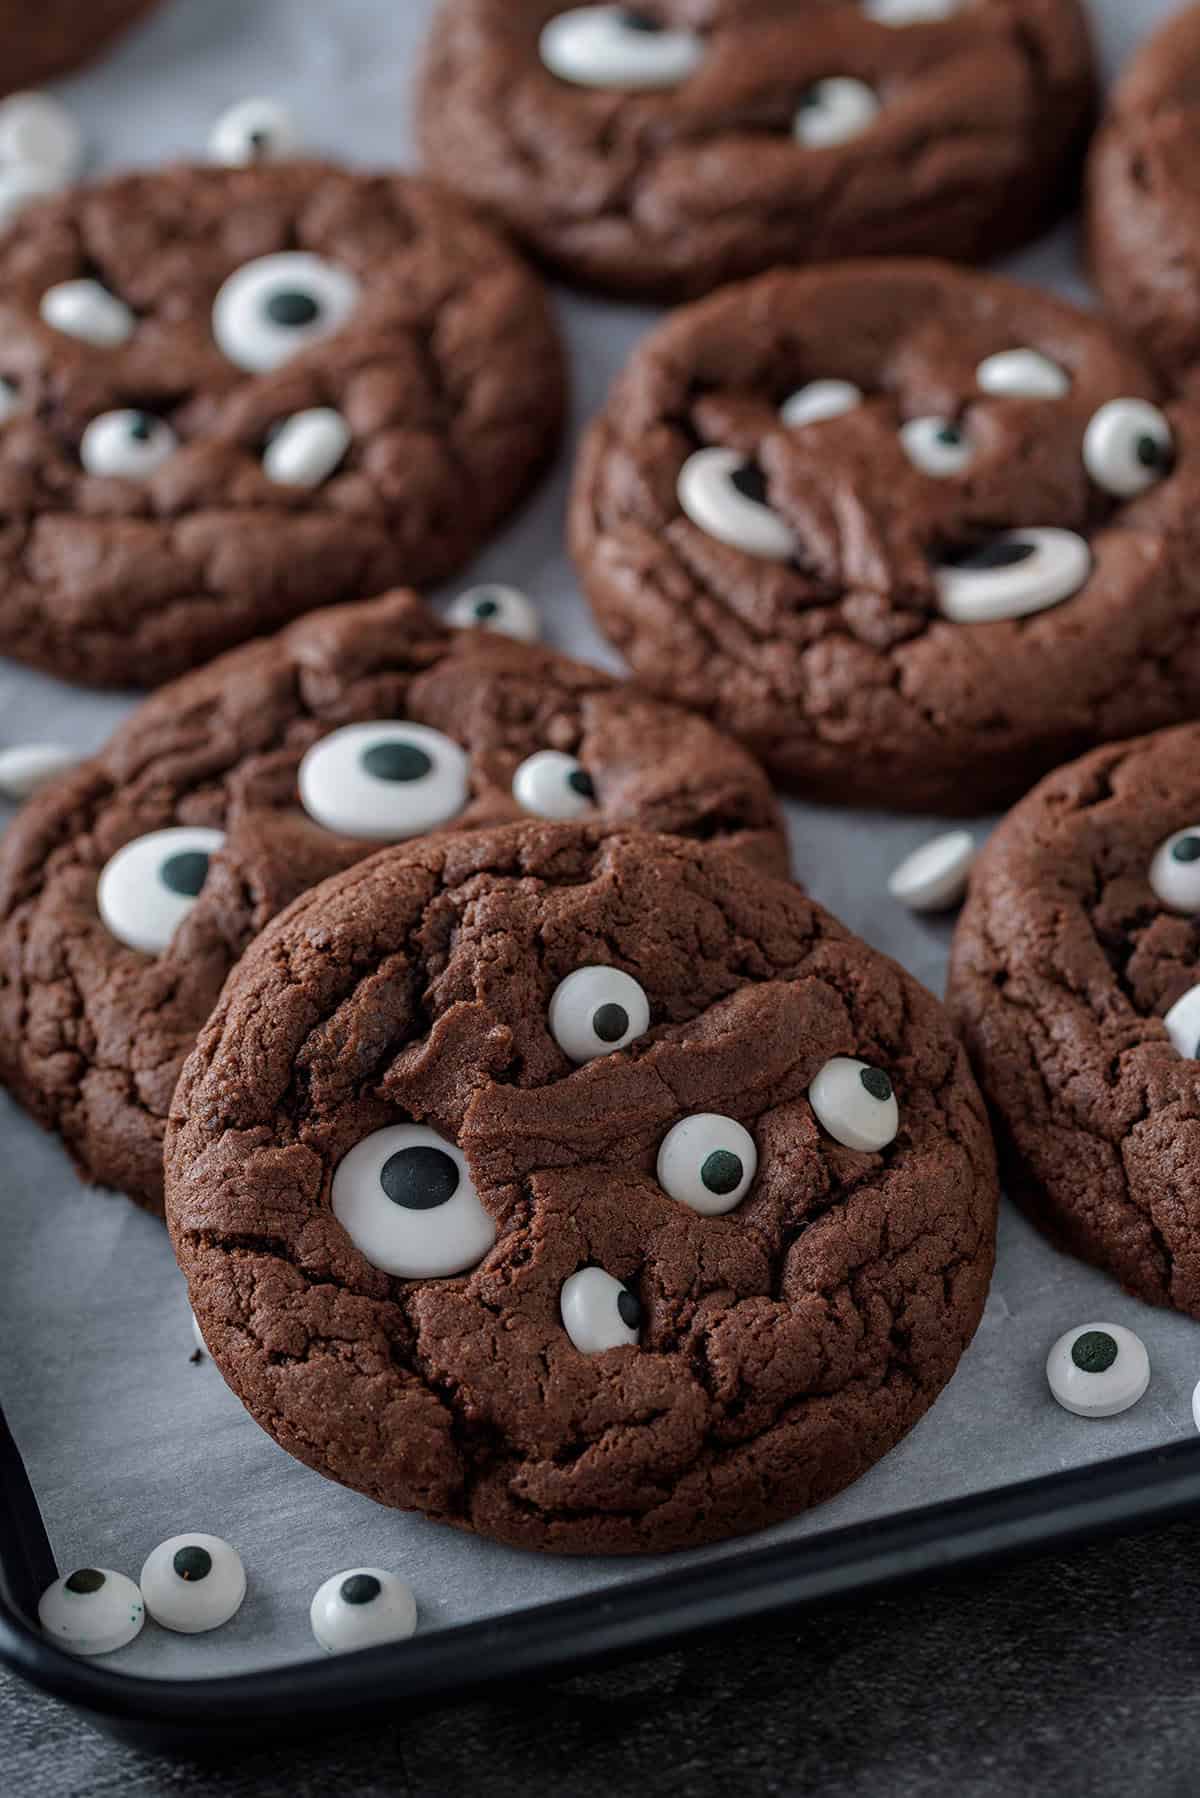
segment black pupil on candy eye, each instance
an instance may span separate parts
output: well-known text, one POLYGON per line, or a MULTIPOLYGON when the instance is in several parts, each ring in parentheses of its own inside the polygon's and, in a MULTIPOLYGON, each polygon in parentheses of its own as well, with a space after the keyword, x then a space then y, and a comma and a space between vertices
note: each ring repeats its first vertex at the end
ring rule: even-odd
POLYGON ((267 315, 273 323, 287 327, 301 327, 314 321, 319 313, 319 303, 309 294, 293 290, 278 290, 268 297, 265 308, 267 315))
POLYGON ((1138 437, 1135 448, 1136 459, 1141 466, 1149 470, 1167 469, 1172 463, 1173 458, 1170 447, 1151 435, 1147 433, 1138 437))
POLYGON ((962 432, 957 426, 948 424, 939 428, 936 434, 938 442, 949 447, 958 447, 962 441, 962 432))
POLYGON ((1182 838, 1174 844, 1171 850, 1172 859, 1185 864, 1200 860, 1200 836, 1189 835, 1182 838))
POLYGON ((268 145, 268 134, 264 131, 260 129, 249 132, 248 137, 248 145, 256 152, 260 151, 268 145))
POLYGON ((130 437, 140 442, 148 441, 152 437, 154 428, 154 421, 147 413, 138 411, 134 413, 130 419, 128 428, 130 437))
POLYGON ((212 1569, 211 1555, 203 1548, 197 1545, 188 1545, 178 1549, 173 1558, 173 1567, 177 1576, 184 1581, 195 1582, 206 1578, 212 1569))
POLYGON ((618 1294, 617 1305, 618 1313, 622 1321, 628 1328, 636 1330, 640 1327, 641 1319, 641 1306, 636 1296, 625 1288, 618 1294))
POLYGON ((885 1101, 892 1097, 892 1085, 889 1077, 883 1070, 875 1068, 864 1068, 860 1073, 860 1080, 865 1090, 876 1100, 885 1101))
POLYGON ((601 1041, 611 1043, 619 1041, 629 1030, 629 1017, 625 1008, 613 1001, 600 1006, 593 1015, 592 1022, 594 1032, 601 1041))
POLYGON ((105 1583, 105 1575, 97 1569, 83 1568, 72 1573, 65 1582, 66 1589, 74 1594, 86 1595, 98 1591, 105 1583))
POLYGON ((500 609, 498 602, 491 598, 479 600, 475 607, 475 616, 482 621, 496 616, 500 609))
POLYGON ((949 555, 944 559, 948 565, 979 571, 1017 565, 1033 557, 1036 552, 1035 544, 1012 538, 999 538, 989 543, 949 555))
POLYGON ((379 1580, 371 1574, 356 1574, 350 1576, 342 1582, 340 1593, 343 1600, 350 1605, 359 1605, 371 1602, 380 1595, 381 1587, 379 1580))
POLYGON ((575 769, 567 776, 567 785, 577 794, 588 799, 593 799, 595 795, 594 783, 591 776, 584 769, 575 769))
POLYGON ((745 497, 755 503, 763 505, 767 504, 767 486, 764 474, 755 462, 747 461, 732 472, 730 480, 735 489, 745 497))
POLYGON ((365 770, 378 779, 395 782, 411 782, 422 778, 429 774, 433 766, 430 756, 416 744, 403 741, 392 741, 374 745, 364 752, 361 759, 365 770))
POLYGON ((415 1146, 395 1152, 385 1163, 380 1173, 380 1184, 386 1196, 393 1202, 407 1209, 419 1210, 434 1209, 448 1202, 457 1190, 460 1178, 458 1166, 451 1156, 431 1146, 415 1146))
POLYGON ((1102 1373, 1112 1366, 1118 1355, 1118 1345, 1112 1336, 1102 1331, 1089 1331, 1080 1336, 1073 1345, 1071 1352, 1073 1362, 1082 1371, 1095 1374, 1102 1373))
POLYGON ((657 33, 663 29, 659 21, 639 10, 632 8, 623 8, 620 14, 620 23, 627 30, 643 33, 657 33))
POLYGON ((741 1159, 733 1152, 726 1150, 715 1150, 707 1156, 701 1167, 701 1181, 708 1190, 717 1195, 725 1195, 735 1190, 742 1180, 744 1171, 741 1159))
POLYGON ((189 850, 176 853, 163 862, 160 869, 160 880, 169 891, 185 897, 196 897, 200 892, 207 877, 209 866, 209 854, 200 850, 189 850))

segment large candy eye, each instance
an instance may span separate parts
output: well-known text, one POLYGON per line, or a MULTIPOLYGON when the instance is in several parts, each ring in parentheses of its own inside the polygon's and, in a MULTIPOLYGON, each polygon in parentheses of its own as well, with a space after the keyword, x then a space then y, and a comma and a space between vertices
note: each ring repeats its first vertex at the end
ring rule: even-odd
POLYGON ((991 395, 1005 397, 1062 398, 1071 388, 1070 378, 1061 366, 1039 352, 1027 348, 995 353, 981 363, 976 372, 976 378, 981 390, 991 395))
POLYGON ((1168 908, 1184 913, 1200 913, 1200 826, 1192 826, 1176 832, 1157 848, 1150 867, 1149 880, 1156 897, 1168 908))
POLYGON ((1167 1012, 1163 1021, 1171 1041, 1178 1054, 1183 1058, 1200 1060, 1200 985, 1191 988, 1167 1012))
POLYGON ((899 1130, 899 1112, 890 1077, 883 1070, 847 1057, 836 1057, 825 1064, 811 1084, 808 1095, 811 1106, 820 1124, 836 1141, 849 1148, 863 1152, 879 1152, 894 1140, 899 1130))
POLYGON ((1105 491, 1118 498, 1130 498, 1148 490, 1172 471, 1175 457, 1173 434, 1164 413, 1149 403, 1139 399, 1118 399, 1105 404, 1092 418, 1083 437, 1083 465, 1094 482, 1105 491))
POLYGON ((272 436, 263 456, 262 467, 268 478, 278 483, 309 488, 317 488, 335 471, 345 456, 351 442, 351 431, 343 415, 334 408, 319 407, 291 415, 272 436))
POLYGON ((339 834, 382 840, 402 840, 442 825, 460 813, 468 800, 468 757, 458 745, 434 729, 406 722, 378 722, 344 726, 309 748, 300 765, 298 779, 301 802, 314 821, 339 834))
POLYGON ((525 594, 514 587, 497 584, 484 584, 469 589, 459 594, 449 606, 446 615, 449 622, 459 628, 478 628, 526 642, 535 642, 540 634, 540 622, 533 604, 525 594))
POLYGON ((685 514, 697 527, 719 541, 761 559, 787 561, 795 554, 796 540, 790 528, 768 504, 765 478, 756 464, 732 449, 710 448, 692 454, 679 473, 677 489, 679 502, 685 514))
POLYGON ((330 1197, 334 1214, 364 1257, 383 1272, 410 1279, 446 1277, 476 1266, 493 1246, 496 1227, 480 1202, 464 1157, 458 1147, 421 1125, 397 1125, 376 1131, 350 1150, 335 1170, 330 1197))
POLYGON ((965 430, 953 420, 937 417, 925 417, 908 421, 900 429, 900 441, 910 461, 921 471, 936 478, 947 478, 964 472, 974 458, 965 430))
POLYGON ((348 1570, 325 1581, 315 1594, 310 1607, 310 1625, 318 1645, 329 1654, 344 1653, 410 1638, 416 1630, 417 1618, 416 1600, 410 1587, 395 1574, 375 1566, 348 1570))
POLYGON ((83 433, 80 444, 80 457, 85 470, 91 475, 120 477, 135 480, 146 479, 173 454, 178 446, 174 432, 166 422, 142 410, 122 409, 101 414, 90 422, 83 433))
POLYGON ((1073 532, 1053 527, 1021 529, 1003 533, 981 546, 944 560, 934 573, 940 611, 954 622, 976 623, 1020 618, 1054 606, 1073 596, 1088 580, 1093 564, 1087 540, 1073 532))
POLYGON ((697 70, 705 54, 704 40, 691 30, 667 28, 655 15, 632 6, 606 4, 576 7, 551 19, 540 35, 540 54, 545 67, 560 79, 583 86, 629 90, 668 88, 683 83, 697 70))
POLYGON ((595 807, 595 793, 592 779, 577 758, 558 751, 544 749, 523 760, 515 772, 512 785, 513 797, 524 810, 536 816, 558 820, 577 818, 595 807))
POLYGON ((1106 1323, 1084 1325, 1068 1331, 1056 1341, 1049 1353, 1046 1365, 1047 1378, 1054 1398, 1067 1410, 1082 1417, 1098 1418, 1114 1416, 1134 1406, 1144 1394, 1150 1381, 1150 1363, 1144 1344, 1136 1334, 1121 1326, 1106 1323))
POLYGON ((225 841, 219 830, 188 826, 164 829, 133 840, 113 855, 100 874, 97 890, 97 904, 102 921, 113 936, 128 947, 153 955, 164 951, 199 895, 208 875, 210 859, 225 841))
POLYGON ((840 379, 824 379, 809 383, 791 395, 780 408, 780 420, 790 428, 798 428, 846 414, 863 403, 863 392, 854 384, 840 379))
POLYGON ((94 279, 83 278, 64 282, 50 288, 41 299, 40 312, 43 322, 56 331, 99 347, 112 348, 124 344, 132 335, 136 327, 135 316, 126 305, 94 279))
POLYGON ((589 1266, 579 1270, 564 1282, 560 1296, 560 1308, 563 1324, 570 1341, 581 1353, 589 1355, 620 1347, 637 1346, 641 1324, 641 1306, 635 1295, 625 1286, 599 1267, 589 1266))
POLYGON ((597 965, 577 969, 560 983, 551 999, 548 1016, 551 1032, 561 1049, 572 1060, 580 1064, 622 1049, 649 1029, 650 1011, 648 999, 641 985, 629 975, 610 966, 597 965))
POLYGON ((720 1215, 733 1210, 745 1196, 757 1170, 757 1152, 754 1140, 747 1130, 735 1120, 716 1114, 697 1114, 679 1121, 662 1140, 657 1160, 658 1183, 668 1195, 704 1215, 720 1215))
POLYGON ((943 20, 953 15, 964 4, 964 0, 862 0, 862 9, 866 16, 878 23, 893 27, 943 20))
POLYGON ((796 140, 807 147, 820 148, 836 146, 859 135, 869 127, 880 111, 880 102, 876 94, 866 83, 853 78, 836 77, 818 81, 802 95, 793 120, 793 134, 796 140))
POLYGON ((232 105, 219 117, 210 134, 208 148, 213 161, 221 165, 234 167, 281 160, 295 154, 300 146, 299 134, 292 114, 280 103, 267 98, 252 98, 232 105))
POLYGON ((41 1627, 61 1646, 76 1654, 87 1656, 104 1655, 123 1647, 140 1633, 145 1615, 141 1594, 132 1580, 109 1569, 81 1568, 52 1583, 41 1596, 38 1609, 41 1627))
POLYGON ((358 279, 344 269, 308 252, 288 252, 263 256, 241 267, 224 282, 213 303, 212 332, 221 352, 238 367, 251 372, 271 371, 305 348, 338 332, 354 310, 360 294, 358 279))
POLYGON ((198 1533, 173 1536, 154 1549, 144 1563, 139 1582, 147 1610, 158 1624, 180 1633, 200 1633, 219 1627, 237 1613, 246 1592, 246 1578, 242 1560, 230 1543, 213 1535, 198 1533))

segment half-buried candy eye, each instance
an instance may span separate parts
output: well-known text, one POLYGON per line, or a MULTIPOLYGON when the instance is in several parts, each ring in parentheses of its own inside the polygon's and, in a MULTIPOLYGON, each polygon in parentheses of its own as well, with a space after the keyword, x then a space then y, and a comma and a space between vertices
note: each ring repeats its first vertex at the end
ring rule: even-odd
POLYGON ((852 139, 868 129, 880 112, 880 100, 872 88, 860 80, 848 77, 832 77, 817 82, 803 93, 794 117, 792 133, 798 142, 810 148, 832 147, 852 139))
POLYGON ((836 1057, 825 1064, 811 1084, 808 1097, 819 1123, 839 1144, 861 1152, 879 1152, 894 1140, 899 1130, 899 1110, 890 1078, 884 1070, 848 1057, 836 1057))
POLYGON ((668 1195, 704 1215, 720 1215, 733 1210, 746 1195, 757 1171, 757 1151, 753 1138, 743 1126, 729 1117, 705 1113, 683 1118, 664 1137, 657 1158, 658 1183, 668 1195))
POLYGON ((217 346, 236 367, 255 373, 271 371, 305 348, 336 333, 352 314, 361 293, 357 279, 346 270, 308 252, 284 252, 261 257, 236 270, 222 285, 213 304, 212 329, 217 346))
POLYGON ((401 840, 428 831, 451 820, 465 807, 468 795, 468 757, 459 745, 435 729, 402 721, 353 724, 335 731, 306 751, 297 775, 303 807, 317 823, 340 834, 379 840, 401 840))
POLYGON ((694 525, 717 540, 759 559, 788 561, 797 548, 793 531, 769 504, 765 479, 757 464, 734 450, 712 447, 692 454, 678 476, 677 493, 681 508, 694 525))
POLYGON ((493 1246, 496 1227, 480 1202, 463 1154, 455 1145, 424 1126, 398 1125, 380 1129, 362 1140, 340 1162, 332 1178, 331 1201, 334 1214, 367 1261, 384 1272, 408 1279, 447 1277, 476 1266, 493 1246))
POLYGON ((559 1046, 570 1059, 580 1064, 622 1049, 647 1031, 650 1021, 649 1003, 643 987, 629 975, 611 966, 596 965, 577 969, 561 982, 551 998, 548 1017, 551 1032, 559 1046))
POLYGON ((947 478, 965 471, 973 461, 973 451, 964 428, 953 419, 931 416, 907 421, 900 429, 900 441, 910 461, 922 472, 936 478, 947 478))
POLYGON ((629 5, 599 4, 572 8, 551 19, 541 32, 540 53, 545 67, 561 80, 583 86, 628 91, 671 88, 684 82, 697 70, 706 52, 703 38, 691 30, 669 27, 651 10, 629 5))
POLYGON ((854 410, 863 403, 864 395, 857 385, 841 379, 823 379, 810 382, 790 395, 780 408, 780 420, 790 428, 800 428, 844 415, 854 410))
POLYGON ((126 844, 106 864, 99 877, 96 900, 101 918, 111 935, 127 946, 153 956, 164 951, 199 895, 207 878, 211 856, 219 850, 225 838, 219 830, 197 827, 175 827, 150 833, 126 844))
POLYGON ((1158 408, 1141 399, 1119 399, 1102 406, 1089 422, 1082 447, 1085 468, 1095 484, 1116 498, 1132 498, 1152 488, 1172 471, 1175 458, 1174 441, 1169 421, 1158 408))
POLYGON ((135 480, 146 479, 173 455, 179 445, 174 432, 165 421, 141 409, 118 409, 98 415, 87 425, 80 442, 80 459, 87 473, 102 477, 118 477, 135 480))
POLYGON ((1187 914, 1200 913, 1200 825, 1187 827, 1175 833, 1159 846, 1152 860, 1149 872, 1149 882, 1156 897, 1169 909, 1187 914))
POLYGON ((1200 1060, 1200 984, 1189 989, 1167 1012, 1163 1021, 1171 1041, 1178 1054, 1185 1059, 1200 1060))
POLYGON ((968 624, 1018 619, 1055 606, 1072 597, 1089 579, 1093 560, 1087 541, 1075 532, 1051 526, 1005 531, 985 543, 943 559, 935 570, 935 584, 940 612, 953 622, 968 624))
POLYGON ((572 1343, 581 1353, 591 1355, 613 1348, 635 1346, 638 1342, 642 1319, 640 1302, 628 1288, 600 1267, 589 1266, 579 1270, 564 1282, 560 1296, 560 1309, 563 1325, 572 1343))
POLYGON ((591 777, 577 758, 555 750, 542 750, 524 759, 515 772, 512 785, 513 796, 523 809, 533 815, 556 820, 570 820, 593 810, 595 805, 595 791, 591 777))

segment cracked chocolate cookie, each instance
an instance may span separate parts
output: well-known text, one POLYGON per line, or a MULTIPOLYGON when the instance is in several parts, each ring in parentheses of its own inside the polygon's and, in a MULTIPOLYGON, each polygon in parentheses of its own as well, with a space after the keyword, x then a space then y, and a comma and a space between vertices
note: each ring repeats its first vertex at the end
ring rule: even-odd
POLYGON ((162 1209, 162 1133, 177 1074, 235 961, 258 930, 300 892, 387 842, 441 829, 463 831, 525 817, 586 817, 710 838, 745 860, 785 872, 788 858, 779 813, 765 777, 747 755, 700 720, 546 649, 480 630, 448 631, 412 594, 398 593, 313 614, 276 637, 237 650, 147 699, 98 757, 33 798, 0 841, 0 1078, 41 1123, 61 1135, 85 1176, 162 1209))
POLYGON ((764 1526, 837 1492, 899 1441, 948 1381, 980 1318, 992 1265, 997 1176, 983 1105, 943 1008, 898 967, 855 938, 791 884, 682 838, 541 822, 389 849, 300 898, 248 951, 183 1072, 167 1133, 168 1225, 208 1347, 244 1404, 285 1448, 316 1469, 377 1499, 529 1549, 615 1553, 673 1549, 764 1526))
POLYGON ((155 684, 321 604, 378 592, 399 579, 424 587, 463 564, 524 494, 556 442, 564 393, 560 353, 544 292, 511 252, 458 202, 421 180, 290 161, 247 168, 183 167, 130 175, 32 207, 0 242, 0 651, 87 684, 155 684))
POLYGON ((0 7, 0 47, 3 51, 0 94, 36 86, 90 61, 120 35, 157 5, 159 0, 65 0, 42 0, 34 7, 25 0, 5 0, 0 7))
POLYGON ((1046 778, 1005 820, 980 858, 953 948, 948 1000, 997 1117, 1009 1191, 1064 1247, 1115 1274, 1129 1291, 1200 1318, 1200 825, 1200 725, 1187 725, 1100 750, 1046 778))
POLYGON ((936 254, 966 260, 992 257, 1039 233, 1072 196, 1092 107, 1094 72, 1086 28, 1077 0, 647 0, 647 4, 564 6, 563 0, 445 0, 435 20, 421 86, 418 133, 436 173, 496 212, 545 259, 576 280, 622 294, 679 300, 770 267, 868 254, 936 254))
POLYGON ((898 809, 972 813, 1009 801, 1049 768, 1100 741, 1177 721, 1200 706, 1200 582, 1196 578, 1200 466, 1196 408, 1163 411, 1152 376, 1100 321, 1047 294, 938 263, 897 262, 777 274, 721 292, 671 317, 642 342, 583 444, 569 516, 573 551, 598 620, 646 684, 710 715, 750 745, 784 782, 821 798, 898 809))

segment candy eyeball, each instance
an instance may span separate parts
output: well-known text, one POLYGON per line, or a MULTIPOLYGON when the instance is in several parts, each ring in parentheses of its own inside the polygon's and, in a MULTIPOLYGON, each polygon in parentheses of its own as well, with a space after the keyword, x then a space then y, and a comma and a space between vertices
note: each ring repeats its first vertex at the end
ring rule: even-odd
POLYGON ((51 95, 40 92, 24 92, 11 95, 0 103, 0 164, 35 168, 54 180, 56 186, 65 185, 77 175, 83 163, 83 140, 79 128, 71 114, 51 95))
POLYGON ((1149 880, 1152 890, 1161 903, 1172 910, 1187 914, 1200 914, 1200 825, 1187 827, 1174 833, 1157 849, 1150 865, 1149 880))
POLYGON ((820 1125, 842 1146, 862 1152, 880 1152, 896 1138, 899 1130, 899 1110, 890 1078, 884 1070, 851 1058, 837 1056, 823 1066, 809 1088, 809 1101, 820 1125))
POLYGON ((650 1007, 645 991, 633 977, 611 966, 596 965, 576 969, 559 984, 551 998, 548 1016, 550 1030, 561 1050, 578 1065, 624 1048, 646 1032, 650 1023, 650 1007))
POLYGON ((950 17, 961 8, 966 0, 862 0, 862 10, 867 17, 878 23, 891 27, 902 27, 908 25, 941 21, 950 17))
POLYGON ((1070 391, 1071 378, 1061 366, 1040 352, 1027 348, 1020 348, 994 354, 983 361, 976 370, 976 379, 982 391, 997 397, 1062 398, 1070 391))
POLYGON ((42 743, 13 744, 0 751, 0 797, 19 802, 28 798, 61 775, 78 767, 84 758, 80 752, 65 745, 42 743))
POLYGON ((100 477, 117 477, 135 480, 145 480, 173 455, 178 447, 178 441, 169 423, 140 409, 120 409, 98 415, 85 427, 80 444, 80 459, 87 473, 100 477))
POLYGON ((40 316, 45 324, 60 333, 102 348, 116 348, 127 342, 136 329, 136 319, 129 307, 93 278, 80 278, 59 283, 46 291, 40 302, 40 316))
POLYGON ((973 451, 966 432, 955 420, 938 417, 924 417, 908 421, 901 427, 899 434, 901 443, 909 459, 918 470, 935 478, 948 478, 964 472, 973 462, 973 451))
POLYGON ((796 552, 796 539, 791 529, 769 505, 765 478, 757 464, 736 451, 722 448, 709 448, 694 453, 684 464, 678 477, 677 496, 684 514, 701 530, 718 541, 759 559, 789 561, 796 552))
POLYGON ((340 1162, 333 1176, 331 1195, 333 1213, 361 1253, 379 1270, 407 1279, 442 1278, 465 1271, 481 1262, 495 1242, 495 1225, 480 1202, 465 1159, 458 1147, 426 1127, 408 1124, 385 1127, 362 1139, 340 1162))
POLYGON ((1049 609, 1072 597, 1087 582, 1092 570, 1092 553, 1086 540, 1076 533, 1055 527, 1025 528, 1002 533, 987 542, 942 560, 935 570, 935 585, 940 612, 952 622, 970 624, 1016 619, 1049 609))
POLYGON ((1046 1372, 1052 1395, 1062 1407, 1078 1416, 1093 1418, 1112 1417, 1130 1408, 1142 1398, 1150 1381, 1150 1363, 1144 1344, 1135 1333, 1117 1324, 1086 1324, 1065 1332, 1054 1344, 1047 1357, 1046 1372))
POLYGON ((195 903, 207 879, 211 857, 223 846, 224 834, 215 829, 187 826, 160 830, 130 841, 109 860, 98 877, 97 902, 100 918, 113 937, 126 946, 149 955, 162 953, 195 903))
POLYGON ((781 422, 790 428, 798 428, 844 415, 854 410, 864 402, 863 391, 853 383, 837 379, 823 379, 808 383, 789 397, 780 408, 781 422))
POLYGON ((1172 1045, 1180 1056, 1189 1060, 1200 1060, 1200 984, 1188 990, 1167 1012, 1163 1021, 1172 1045))
POLYGON ((1128 499, 1147 491, 1171 473, 1176 458, 1171 426, 1162 411, 1142 399, 1117 399, 1100 408, 1087 425, 1083 445, 1083 458, 1086 471, 1097 486, 1114 497, 1128 499))
POLYGON ((875 120, 881 109, 879 97, 866 83, 850 77, 834 77, 817 82, 802 95, 793 122, 793 135, 798 142, 809 148, 833 147, 862 134, 875 120))
POLYGON ((961 902, 976 855, 974 840, 970 832, 962 830, 943 834, 922 844, 898 865, 888 879, 888 890, 894 898, 918 915, 948 910, 961 902))
POLYGON ((84 1567, 54 1581, 42 1595, 37 1608, 42 1629, 61 1647, 81 1656, 98 1656, 113 1652, 135 1639, 143 1627, 145 1614, 142 1597, 136 1584, 126 1576, 108 1569, 84 1567))
POLYGON ((447 622, 458 628, 479 628, 525 642, 535 642, 540 635, 540 621, 536 610, 527 596, 516 588, 499 584, 485 584, 470 588, 459 594, 446 610, 447 622))
POLYGON ((579 1269, 563 1283, 560 1296, 560 1311, 564 1329, 575 1348, 587 1356, 614 1348, 637 1346, 642 1319, 641 1303, 625 1285, 596 1265, 579 1269))
POLYGON ((180 1633, 201 1633, 218 1627, 229 1620, 241 1606, 246 1590, 246 1576, 240 1556, 229 1542, 207 1533, 177 1535, 159 1544, 145 1560, 139 1582, 147 1611, 159 1625, 180 1633))
POLYGON ((543 750, 530 755, 517 767, 512 784, 513 797, 524 810, 532 815, 555 820, 568 820, 582 816, 595 809, 595 791, 592 778, 577 758, 556 750, 543 750))
POLYGON ((293 115, 280 102, 267 98, 257 97, 237 102, 220 115, 212 129, 208 146, 211 158, 216 164, 235 167, 282 160, 294 155, 300 149, 300 137, 293 115))
POLYGON ((310 1607, 311 1630, 319 1646, 328 1654, 344 1653, 408 1639, 417 1629, 417 1607, 412 1589, 396 1575, 382 1568, 349 1569, 326 1580, 315 1594, 310 1607))
POLYGON ((678 1122, 661 1142, 657 1160, 658 1185, 671 1197, 707 1217, 725 1214, 736 1208, 745 1196, 757 1172, 757 1150, 753 1137, 740 1123, 728 1117, 709 1113, 692 1115, 678 1122))
POLYGON ((668 27, 654 12, 630 5, 599 4, 574 7, 551 18, 541 33, 539 49, 543 65, 557 78, 576 85, 630 91, 671 88, 683 83, 698 70, 706 52, 703 38, 691 30, 668 27))
POLYGON ((435 729, 403 721, 377 722, 344 726, 314 744, 303 757, 298 774, 299 794, 305 811, 321 826, 337 833, 360 838, 395 841, 418 835, 450 821, 462 811, 468 800, 469 758, 459 745, 435 729))
POLYGON ((310 252, 283 252, 260 257, 236 270, 221 286, 213 303, 212 330, 217 346, 233 365, 252 373, 270 372, 303 350, 334 335, 348 320, 361 297, 358 280, 348 271, 310 252))

